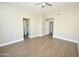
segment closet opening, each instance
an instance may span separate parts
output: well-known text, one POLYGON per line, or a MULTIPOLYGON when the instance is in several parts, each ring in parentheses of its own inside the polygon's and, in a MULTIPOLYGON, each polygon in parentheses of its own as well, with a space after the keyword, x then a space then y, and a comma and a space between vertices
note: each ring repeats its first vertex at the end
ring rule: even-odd
POLYGON ((23 18, 23 35, 24 39, 30 38, 29 37, 29 19, 25 18, 23 18))

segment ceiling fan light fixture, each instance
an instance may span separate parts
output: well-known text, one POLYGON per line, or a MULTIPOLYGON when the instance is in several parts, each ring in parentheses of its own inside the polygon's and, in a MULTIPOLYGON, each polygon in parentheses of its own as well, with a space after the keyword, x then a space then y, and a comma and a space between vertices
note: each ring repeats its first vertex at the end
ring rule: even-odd
POLYGON ((42 5, 45 6, 46 5, 43 1, 42 5))
POLYGON ((45 2, 40 2, 42 3, 38 3, 34 5, 41 5, 43 9, 46 5, 51 7, 52 5, 52 4, 45 2))

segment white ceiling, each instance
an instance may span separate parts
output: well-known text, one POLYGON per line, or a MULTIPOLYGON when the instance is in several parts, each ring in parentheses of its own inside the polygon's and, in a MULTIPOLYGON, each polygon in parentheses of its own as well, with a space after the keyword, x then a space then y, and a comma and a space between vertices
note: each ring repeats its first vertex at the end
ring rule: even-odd
POLYGON ((7 4, 15 6, 20 8, 24 8, 34 13, 38 14, 45 13, 46 14, 54 10, 56 10, 54 9, 59 7, 66 6, 64 7, 68 6, 79 6, 79 3, 77 2, 47 2, 53 5, 52 7, 46 6, 45 8, 41 8, 41 5, 33 5, 40 2, 5 2, 5 4, 7 4))

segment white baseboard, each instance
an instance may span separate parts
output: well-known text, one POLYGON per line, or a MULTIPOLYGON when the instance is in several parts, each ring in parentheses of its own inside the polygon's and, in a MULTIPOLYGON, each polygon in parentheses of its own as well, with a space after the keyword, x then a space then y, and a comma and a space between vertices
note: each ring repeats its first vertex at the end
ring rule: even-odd
POLYGON ((31 38, 37 37, 41 35, 34 35, 32 36, 28 36, 31 38))
POLYGON ((32 38, 40 36, 44 36, 48 34, 39 34, 37 35, 33 35, 28 37, 32 38))
POLYGON ((44 36, 49 34, 42 34, 39 36, 44 36))
POLYGON ((77 43, 79 42, 74 40, 69 39, 56 36, 53 35, 53 37, 58 38, 62 40, 64 40, 77 43))
MULTIPOLYGON (((25 39, 20 39, 22 40, 18 40, 6 43, 0 44, 0 48, 1 47, 12 44, 23 40, 25 39)), ((56 36, 53 35, 53 37, 58 38, 62 40, 64 40, 72 42, 78 43, 78 41, 76 41, 69 39, 56 36)), ((30 38, 36 37, 39 36, 43 36, 48 34, 43 34, 45 35, 40 35, 30 36, 30 38)))
POLYGON ((17 42, 24 40, 25 39, 20 39, 22 40, 18 40, 6 43, 0 44, 0 47, 6 46, 17 42))

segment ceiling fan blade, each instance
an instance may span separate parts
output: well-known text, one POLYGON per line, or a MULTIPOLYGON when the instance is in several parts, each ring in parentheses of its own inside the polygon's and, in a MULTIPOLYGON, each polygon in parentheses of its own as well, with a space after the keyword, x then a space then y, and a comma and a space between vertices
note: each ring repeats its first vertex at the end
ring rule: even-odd
POLYGON ((51 6, 53 5, 45 2, 46 5, 51 6))
POLYGON ((41 2, 33 5, 42 5, 42 9, 43 7, 44 9, 45 5, 51 6, 53 5, 46 2, 41 2))
POLYGON ((33 5, 38 5, 42 4, 42 2, 40 3, 39 3, 33 5))

